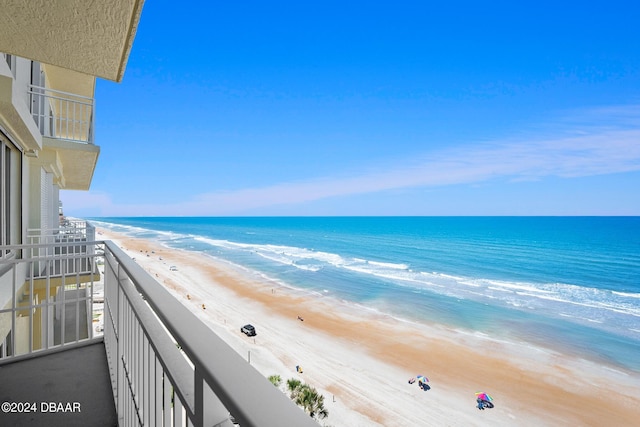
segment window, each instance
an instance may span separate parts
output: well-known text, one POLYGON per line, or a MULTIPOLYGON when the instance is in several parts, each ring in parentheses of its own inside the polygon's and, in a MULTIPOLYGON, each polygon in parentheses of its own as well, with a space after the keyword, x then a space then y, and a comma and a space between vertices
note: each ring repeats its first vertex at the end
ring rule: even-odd
MULTIPOLYGON (((19 244, 21 239, 21 178, 22 174, 21 159, 21 154, 9 140, 0 132, 0 241, 0 245, 12 245, 19 244)), ((0 255, 1 258, 7 255, 9 251, 3 251, 0 255)))
POLYGON ((5 60, 14 77, 15 77, 15 56, 8 54, 5 53, 4 56, 5 56, 5 60))

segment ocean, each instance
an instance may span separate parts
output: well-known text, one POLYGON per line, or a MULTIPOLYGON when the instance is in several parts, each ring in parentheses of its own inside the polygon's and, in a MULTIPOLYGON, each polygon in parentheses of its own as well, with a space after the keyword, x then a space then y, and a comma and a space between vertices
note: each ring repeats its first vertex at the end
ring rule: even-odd
POLYGON ((217 217, 121 218, 88 218, 94 225, 116 232, 157 241, 170 248, 201 252, 234 265, 264 280, 265 286, 286 286, 319 298, 333 298, 361 309, 372 310, 411 322, 442 325, 460 331, 560 350, 564 353, 604 364, 640 372, 640 217, 259 217, 225 218, 217 217))

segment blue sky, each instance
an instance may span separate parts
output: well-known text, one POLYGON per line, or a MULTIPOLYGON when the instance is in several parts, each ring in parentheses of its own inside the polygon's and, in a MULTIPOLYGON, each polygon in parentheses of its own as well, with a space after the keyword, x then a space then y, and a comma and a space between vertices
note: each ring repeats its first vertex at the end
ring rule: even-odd
POLYGON ((76 216, 393 215, 640 215, 640 4, 630 1, 554 2, 437 2, 415 1, 371 2, 262 2, 254 1, 177 3, 162 0, 146 2, 122 83, 99 81, 96 92, 96 143, 102 148, 90 191, 61 191, 66 215, 76 216))

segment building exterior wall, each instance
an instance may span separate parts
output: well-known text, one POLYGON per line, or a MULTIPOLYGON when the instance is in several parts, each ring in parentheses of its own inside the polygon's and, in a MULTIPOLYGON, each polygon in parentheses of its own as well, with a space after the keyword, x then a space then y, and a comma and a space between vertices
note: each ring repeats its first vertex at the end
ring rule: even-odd
MULTIPOLYGON (((27 243, 27 230, 48 227, 58 227, 59 188, 56 182, 62 177, 55 177, 53 171, 60 170, 53 167, 47 168, 52 156, 38 156, 43 151, 35 150, 33 141, 39 141, 41 148, 42 138, 29 110, 30 106, 29 86, 32 82, 32 70, 40 67, 33 67, 30 60, 13 56, 7 62, 5 54, 0 55, 0 129, 0 245, 19 245, 27 243)), ((11 308, 15 300, 17 305, 24 306, 38 303, 44 297, 36 292, 32 295, 28 294, 25 286, 14 286, 14 283, 26 283, 28 273, 24 266, 12 269, 4 264, 0 270, 0 308, 11 308)), ((15 334, 10 338, 18 354, 29 350, 29 318, 19 311, 15 320, 15 334)), ((10 313, 1 313, 0 318, 0 348, 5 343, 3 351, 7 351, 8 334, 11 329, 13 320, 10 313)), ((34 316, 32 348, 37 349, 42 347, 41 314, 37 309, 34 316)), ((9 258, 19 256, 19 251, 2 251, 1 257, 9 258)))

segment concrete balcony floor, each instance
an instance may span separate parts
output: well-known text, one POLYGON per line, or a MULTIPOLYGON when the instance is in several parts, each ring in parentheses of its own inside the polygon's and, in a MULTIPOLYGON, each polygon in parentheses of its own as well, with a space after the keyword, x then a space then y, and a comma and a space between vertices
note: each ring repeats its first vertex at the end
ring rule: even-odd
POLYGON ((99 342, 87 345, 31 358, 0 366, 0 404, 11 402, 18 404, 28 404, 32 412, 26 413, 10 413, 0 410, 0 426, 83 426, 112 427, 118 424, 104 344, 99 342))

